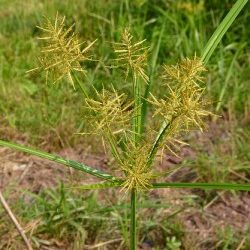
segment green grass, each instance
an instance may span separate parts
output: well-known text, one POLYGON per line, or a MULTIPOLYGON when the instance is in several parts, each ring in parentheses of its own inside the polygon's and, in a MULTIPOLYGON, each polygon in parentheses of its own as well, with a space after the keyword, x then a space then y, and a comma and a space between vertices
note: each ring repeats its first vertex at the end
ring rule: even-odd
MULTIPOLYGON (((33 245, 37 247, 48 244, 54 245, 56 240, 68 249, 80 249, 85 245, 94 245, 101 242, 105 242, 109 249, 121 247, 120 249, 126 249, 126 245, 129 241, 129 206, 125 198, 108 199, 108 195, 100 202, 99 196, 98 192, 87 192, 79 194, 79 192, 72 191, 61 185, 56 188, 42 191, 38 194, 28 192, 24 192, 17 203, 14 210, 23 223, 30 225, 27 233, 32 240, 33 245), (115 242, 108 242, 111 238, 115 242)), ((148 242, 162 248, 168 238, 177 237, 180 241, 183 234, 179 225, 174 223, 167 224, 168 219, 176 216, 182 209, 176 208, 172 206, 171 210, 166 217, 160 215, 162 211, 171 207, 170 203, 163 202, 159 199, 152 201, 141 197, 139 206, 140 210, 140 214, 147 214, 148 218, 140 222, 139 227, 141 231, 139 239, 139 243, 148 242), (152 212, 156 209, 157 213, 152 212)), ((0 210, 1 217, 0 222, 0 236, 4 237, 14 229, 9 226, 3 231, 4 224, 9 222, 5 215, 2 216, 3 211, 0 210)), ((21 244, 17 236, 12 239, 12 248, 17 244, 21 244)), ((2 249, 4 245, 0 245, 0 249, 2 249)))
MULTIPOLYGON (((125 250, 129 241, 129 214, 130 208, 128 204, 127 198, 115 195, 111 196, 111 193, 104 195, 100 201, 100 193, 96 191, 86 192, 80 192, 69 189, 61 184, 51 189, 42 190, 37 194, 26 191, 21 191, 13 209, 16 215, 25 227, 27 235, 29 236, 35 249, 41 248, 47 246, 57 249, 81 249, 85 246, 86 250, 90 246, 97 246, 99 242, 103 244, 99 249, 118 249, 125 250)), ((214 228, 214 238, 208 238, 204 242, 194 236, 196 235, 184 230, 183 223, 181 215, 188 212, 191 208, 196 208, 196 213, 204 214, 204 216, 209 216, 209 213, 204 213, 202 206, 198 202, 203 200, 200 196, 186 194, 178 198, 179 204, 175 203, 176 197, 170 195, 167 199, 162 196, 153 200, 149 197, 140 197, 138 205, 139 211, 138 216, 145 218, 138 223, 140 233, 138 243, 142 246, 150 246, 157 250, 164 249, 168 250, 187 249, 209 249, 209 247, 216 246, 214 249, 223 250, 228 249, 236 249, 241 242, 245 237, 244 249, 248 249, 250 241, 249 234, 243 235, 235 232, 233 228, 228 226, 223 229, 214 228)), ((23 245, 22 241, 11 224, 5 213, 0 209, 0 237, 5 240, 0 242, 0 249, 21 249, 23 245)))

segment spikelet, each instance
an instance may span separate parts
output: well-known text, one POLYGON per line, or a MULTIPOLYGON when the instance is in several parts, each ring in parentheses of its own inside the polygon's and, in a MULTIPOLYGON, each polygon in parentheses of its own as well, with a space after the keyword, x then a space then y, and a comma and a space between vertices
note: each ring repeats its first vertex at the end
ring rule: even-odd
POLYGON ((96 99, 90 98, 85 98, 85 107, 87 110, 87 116, 88 120, 91 125, 92 129, 91 133, 104 135, 107 131, 111 132, 115 134, 122 133, 126 133, 129 126, 131 117, 130 116, 131 112, 130 107, 132 106, 132 102, 126 103, 126 97, 125 93, 119 94, 113 89, 113 91, 109 91, 104 89, 100 92, 96 91, 96 99))
POLYGON ((161 116, 168 125, 168 128, 164 136, 164 139, 159 147, 165 145, 169 151, 175 154, 174 150, 171 147, 178 148, 177 144, 182 144, 184 143, 175 139, 178 134, 184 131, 186 132, 195 127, 202 131, 204 125, 203 118, 209 115, 214 115, 207 110, 210 103, 203 100, 204 88, 199 85, 203 83, 203 77, 200 75, 206 70, 202 64, 201 60, 195 56, 193 59, 186 58, 176 65, 168 66, 164 66, 165 71, 164 74, 164 78, 167 79, 168 94, 165 99, 158 99, 151 94, 149 101, 154 106, 154 116, 161 116))
POLYGON ((121 43, 115 43, 115 50, 114 50, 117 55, 118 58, 116 60, 118 64, 118 66, 124 67, 126 70, 126 77, 128 76, 129 72, 132 72, 136 77, 139 76, 146 82, 150 81, 144 69, 147 63, 147 56, 149 49, 148 47, 144 47, 143 43, 144 45, 145 40, 140 41, 135 43, 131 40, 133 40, 133 36, 130 34, 129 29, 125 29, 123 33, 122 34, 122 39, 121 43))
POLYGON ((47 44, 41 49, 41 55, 39 59, 40 64, 40 68, 46 72, 46 83, 49 77, 53 78, 53 83, 54 83, 62 79, 63 77, 67 77, 68 79, 74 87, 74 82, 72 76, 72 71, 79 71, 85 73, 85 71, 82 67, 80 63, 86 60, 90 60, 90 58, 86 55, 89 50, 95 42, 95 41, 86 46, 85 48, 81 49, 83 43, 80 42, 77 36, 73 31, 74 24, 67 29, 65 26, 65 17, 59 17, 57 13, 54 23, 52 23, 49 19, 45 18, 45 23, 43 27, 37 27, 42 30, 45 36, 38 38, 42 40, 47 44))
POLYGON ((155 174, 153 173, 151 169, 148 168, 147 162, 148 158, 149 147, 146 142, 145 144, 140 146, 135 146, 132 142, 127 144, 127 148, 125 158, 121 167, 125 174, 125 180, 122 185, 122 190, 129 191, 133 189, 137 191, 141 191, 146 190, 151 187, 151 182, 154 177, 155 179, 155 174))
POLYGON ((163 76, 167 81, 167 83, 170 83, 173 87, 174 83, 178 85, 177 87, 180 88, 187 87, 197 89, 201 88, 200 87, 200 83, 202 83, 204 79, 201 75, 206 69, 203 64, 201 60, 198 57, 194 56, 195 57, 191 59, 187 58, 182 59, 181 62, 176 65, 164 65, 164 72, 163 76))

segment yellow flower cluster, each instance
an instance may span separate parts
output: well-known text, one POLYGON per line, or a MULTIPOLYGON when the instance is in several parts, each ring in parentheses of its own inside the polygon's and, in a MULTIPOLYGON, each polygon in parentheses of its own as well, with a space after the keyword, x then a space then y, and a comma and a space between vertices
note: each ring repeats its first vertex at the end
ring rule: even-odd
POLYGON ((199 58, 195 57, 192 59, 185 58, 181 60, 181 62, 176 65, 168 66, 164 66, 164 77, 167 81, 166 84, 168 88, 168 95, 163 99, 157 98, 151 94, 149 102, 153 104, 154 110, 154 116, 160 115, 168 126, 163 143, 168 144, 174 144, 173 141, 177 141, 173 138, 182 131, 187 131, 194 127, 198 127, 201 131, 204 125, 203 117, 213 114, 206 109, 209 103, 203 100, 204 87, 200 87, 203 81, 202 73, 206 70, 199 58))
POLYGON ((121 167, 125 174, 125 180, 123 184, 123 189, 128 190, 126 191, 134 189, 137 191, 141 191, 147 189, 151 186, 151 181, 155 176, 155 175, 152 170, 153 169, 148 168, 148 163, 147 165, 148 158, 149 146, 148 144, 144 142, 143 145, 139 146, 135 146, 131 143, 127 146, 130 147, 126 149, 126 154, 124 159, 121 165, 121 167))
POLYGON ((120 67, 125 67, 126 71, 126 75, 127 77, 130 71, 134 74, 134 77, 140 76, 145 82, 148 82, 149 80, 144 68, 147 64, 147 61, 148 47, 144 47, 143 45, 146 40, 138 41, 140 42, 134 43, 132 41, 133 37, 130 33, 128 29, 125 29, 122 35, 122 39, 121 43, 115 43, 115 53, 117 53, 118 57, 116 60, 120 67))
POLYGON ((126 96, 124 93, 118 94, 115 90, 109 91, 104 89, 100 92, 96 91, 96 98, 85 98, 85 109, 87 109, 86 115, 90 124, 92 128, 92 133, 104 135, 108 131, 112 133, 112 134, 125 133, 128 128, 130 124, 130 119, 131 112, 130 107, 132 106, 132 102, 128 103, 126 101, 126 96))
MULTIPOLYGON (((208 103, 203 100, 204 87, 202 87, 203 81, 202 73, 206 70, 199 58, 195 57, 191 59, 187 58, 181 60, 178 64, 170 66, 164 66, 164 75, 165 83, 168 89, 167 94, 164 99, 156 98, 152 93, 148 101, 151 103, 154 109, 154 116, 160 116, 163 121, 163 125, 158 132, 156 138, 151 139, 151 131, 147 126, 145 135, 141 130, 142 104, 143 96, 141 91, 142 87, 137 79, 140 78, 145 82, 150 81, 144 68, 147 64, 147 58, 148 48, 144 46, 145 39, 136 43, 132 41, 133 37, 130 33, 127 28, 122 35, 121 43, 115 43, 115 53, 118 55, 116 61, 118 65, 125 68, 127 77, 131 73, 134 90, 134 97, 133 101, 127 101, 127 97, 124 93, 119 94, 113 87, 111 91, 104 89, 100 91, 94 89, 94 93, 90 98, 86 92, 84 101, 85 105, 85 118, 88 122, 90 129, 89 133, 101 135, 102 139, 109 145, 109 148, 124 176, 123 189, 140 191, 151 187, 151 181, 155 176, 152 170, 152 164, 158 150, 162 149, 166 147, 175 154, 175 150, 171 149, 181 142, 176 139, 176 135, 183 131, 188 131, 192 127, 197 127, 202 130, 203 125, 203 118, 211 114, 207 109, 208 103)), ((71 74, 75 71, 84 71, 80 62, 90 59, 85 55, 93 44, 93 42, 83 49, 76 35, 72 32, 73 26, 67 29, 65 27, 65 18, 59 18, 57 15, 54 23, 46 19, 45 27, 38 27, 46 34, 41 39, 46 41, 46 45, 42 50, 42 57, 40 58, 41 68, 57 82, 65 76, 74 84, 71 74)))
POLYGON ((76 34, 73 33, 74 24, 67 29, 65 27, 65 17, 59 18, 57 14, 54 23, 47 19, 43 27, 37 27, 42 30, 45 36, 38 38, 42 40, 47 44, 42 48, 40 59, 39 57, 40 66, 46 73, 46 83, 49 76, 52 78, 54 83, 60 80, 66 76, 73 86, 74 88, 74 82, 72 76, 72 71, 78 71, 85 72, 80 63, 83 61, 91 59, 85 55, 95 42, 95 41, 86 46, 85 48, 81 49, 82 44, 79 40, 76 34))

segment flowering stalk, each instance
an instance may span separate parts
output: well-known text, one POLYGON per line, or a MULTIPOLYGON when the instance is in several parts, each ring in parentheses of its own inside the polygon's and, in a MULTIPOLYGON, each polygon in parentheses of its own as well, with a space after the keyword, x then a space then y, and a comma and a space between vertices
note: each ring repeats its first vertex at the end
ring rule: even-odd
MULTIPOLYGON (((116 49, 115 52, 118 53, 118 57, 117 61, 121 64, 126 67, 126 76, 130 72, 132 72, 133 92, 134 100, 133 127, 132 131, 133 135, 133 144, 134 148, 140 147, 140 143, 142 130, 142 88, 140 78, 146 82, 148 82, 148 77, 144 71, 144 67, 147 56, 148 48, 142 46, 145 40, 135 43, 131 40, 134 39, 127 28, 122 35, 122 41, 116 49)), ((125 181, 124 186, 130 190, 131 201, 131 205, 130 240, 130 249, 136 249, 137 247, 136 213, 137 193, 137 188, 141 188, 140 187, 144 181, 141 177, 145 174, 143 172, 144 168, 140 169, 140 166, 132 164, 129 168, 125 167, 126 174, 131 177, 125 181)), ((138 161, 134 161, 135 164, 138 161)))
POLYGON ((131 191, 131 202, 130 207, 131 205, 131 210, 130 221, 131 219, 130 228, 130 250, 136 250, 137 248, 137 228, 136 213, 137 207, 136 209, 137 203, 137 196, 136 191, 137 190, 133 189, 131 191))

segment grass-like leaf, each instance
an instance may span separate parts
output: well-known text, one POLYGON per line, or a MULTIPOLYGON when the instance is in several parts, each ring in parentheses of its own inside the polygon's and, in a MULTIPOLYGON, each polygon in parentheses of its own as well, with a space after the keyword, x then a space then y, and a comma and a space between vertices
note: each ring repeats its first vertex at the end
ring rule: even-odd
POLYGON ((205 64, 207 63, 214 51, 226 32, 229 28, 233 22, 239 14, 248 1, 249 0, 238 0, 234 5, 226 16, 215 31, 207 43, 202 53, 201 59, 202 59, 205 64))
POLYGON ((187 188, 206 189, 212 189, 229 190, 248 191, 250 191, 250 185, 246 184, 225 183, 224 183, 156 183, 152 184, 152 186, 153 189, 158 188, 187 188))
POLYGON ((56 155, 50 154, 49 153, 34 149, 22 145, 11 143, 6 141, 0 140, 0 146, 2 146, 20 151, 26 153, 40 157, 48 160, 53 161, 58 163, 84 172, 105 180, 110 181, 119 181, 117 178, 111 175, 83 164, 72 160, 68 160, 56 155))

